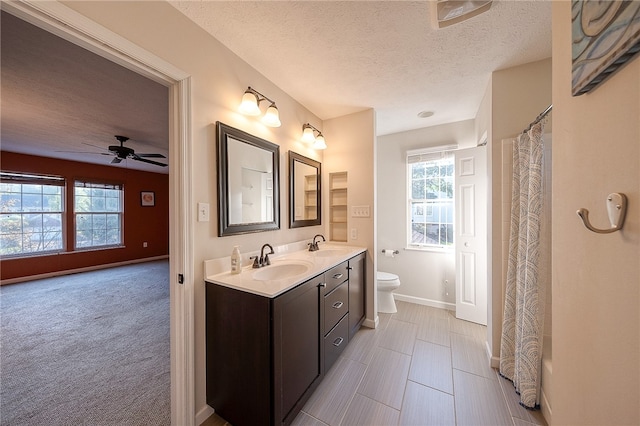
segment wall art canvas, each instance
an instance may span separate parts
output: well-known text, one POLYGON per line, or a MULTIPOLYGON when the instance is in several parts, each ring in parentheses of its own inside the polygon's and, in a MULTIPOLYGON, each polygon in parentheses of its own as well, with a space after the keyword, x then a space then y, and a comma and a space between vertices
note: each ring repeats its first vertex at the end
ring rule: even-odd
POLYGON ((599 84, 612 74, 640 51, 640 1, 620 1, 572 0, 572 93, 574 97, 588 92, 599 84))

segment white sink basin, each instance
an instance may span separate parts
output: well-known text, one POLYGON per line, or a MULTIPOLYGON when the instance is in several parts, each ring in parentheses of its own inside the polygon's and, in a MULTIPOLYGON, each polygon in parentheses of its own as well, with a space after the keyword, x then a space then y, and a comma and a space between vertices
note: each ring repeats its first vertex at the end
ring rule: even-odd
POLYGON ((285 263, 279 263, 266 266, 261 269, 254 272, 252 278, 259 281, 278 280, 289 278, 306 273, 311 269, 312 265, 311 263, 303 262, 295 262, 289 261, 285 263))
POLYGON ((325 249, 323 250, 322 248, 317 251, 313 254, 317 257, 331 257, 336 256, 343 255, 347 254, 348 250, 342 249, 325 249))

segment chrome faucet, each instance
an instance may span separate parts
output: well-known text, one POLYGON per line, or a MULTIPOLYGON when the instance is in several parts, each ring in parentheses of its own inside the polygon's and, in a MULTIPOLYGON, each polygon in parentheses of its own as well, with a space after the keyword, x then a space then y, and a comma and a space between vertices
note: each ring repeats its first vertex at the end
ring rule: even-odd
POLYGON ((314 236, 312 242, 308 244, 309 246, 309 251, 314 252, 312 251, 317 251, 319 250, 318 243, 316 240, 317 237, 321 237, 323 242, 327 241, 326 240, 324 236, 320 234, 318 234, 314 236))
POLYGON ((268 243, 263 245, 261 249, 260 256, 253 256, 249 258, 254 260, 252 268, 260 268, 271 264, 269 258, 269 254, 275 254, 272 246, 268 243), (267 246, 270 250, 270 252, 265 254, 264 251, 267 246))

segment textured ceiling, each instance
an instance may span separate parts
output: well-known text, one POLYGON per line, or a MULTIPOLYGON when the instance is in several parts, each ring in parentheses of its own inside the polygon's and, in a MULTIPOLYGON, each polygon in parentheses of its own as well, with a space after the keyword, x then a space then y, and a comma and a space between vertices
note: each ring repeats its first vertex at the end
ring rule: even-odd
POLYGON ((381 135, 474 118, 493 71, 551 57, 551 1, 507 1, 494 1, 489 11, 465 22, 437 30, 432 21, 434 1, 184 1, 169 1, 172 5, 216 38, 278 86, 323 120, 371 108, 377 110, 377 134, 381 135), (420 111, 434 111, 431 118, 417 118, 420 111))
MULTIPOLYGON (((113 135, 123 135, 132 139, 124 144, 139 153, 159 153, 168 157, 168 89, 161 85, 2 11, 1 32, 1 107, 2 150, 100 164, 109 164, 113 157, 105 149, 110 145, 119 145, 113 135)), ((132 160, 126 160, 113 167, 137 169, 168 174, 168 167, 161 167, 132 160)), ((153 159, 166 164, 168 159, 153 159)))
MULTIPOLYGON (((381 135, 474 118, 493 71, 551 57, 551 2, 543 1, 495 1, 489 11, 460 24, 436 30, 432 22, 432 2, 377 1, 281 1, 204 1, 170 2, 178 9, 320 118, 327 119, 371 108, 377 110, 377 134, 381 135), (434 111, 431 118, 417 118, 420 111, 434 111)), ((1 36, 2 149, 107 165, 112 158, 95 153, 115 143, 114 134, 131 137, 126 144, 138 153, 160 153, 168 157, 168 89, 163 86, 7 14, 2 11, 1 36)), ((169 169, 128 160, 115 166, 166 173, 169 169)))

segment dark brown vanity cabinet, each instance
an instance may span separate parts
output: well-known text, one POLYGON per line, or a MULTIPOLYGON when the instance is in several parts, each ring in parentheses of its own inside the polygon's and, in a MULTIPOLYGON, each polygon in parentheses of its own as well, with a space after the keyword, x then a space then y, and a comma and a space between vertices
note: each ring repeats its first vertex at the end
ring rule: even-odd
POLYGON ((323 326, 324 352, 324 370, 326 373, 337 359, 348 343, 349 337, 348 321, 349 311, 349 271, 348 262, 344 262, 325 272, 324 277, 325 285, 323 289, 323 301, 322 306, 324 317, 323 326))
POLYGON ((320 293, 323 276, 321 275, 298 286, 275 298, 268 298, 210 283, 206 284, 206 316, 207 402, 222 417, 233 425, 278 425, 291 423, 322 377, 321 328, 320 293))
POLYGON ((212 283, 206 283, 206 345, 207 403, 224 419, 235 426, 252 425, 286 425, 292 422, 330 367, 337 359, 348 343, 350 332, 364 320, 364 282, 354 282, 364 278, 364 255, 359 255, 273 298, 261 296, 212 283), (351 309, 357 315, 352 322, 351 309))
POLYGON ((365 307, 366 303, 365 253, 361 253, 348 261, 349 265, 349 319, 348 323, 349 329, 349 340, 358 331, 365 319, 366 313, 365 307))

